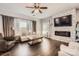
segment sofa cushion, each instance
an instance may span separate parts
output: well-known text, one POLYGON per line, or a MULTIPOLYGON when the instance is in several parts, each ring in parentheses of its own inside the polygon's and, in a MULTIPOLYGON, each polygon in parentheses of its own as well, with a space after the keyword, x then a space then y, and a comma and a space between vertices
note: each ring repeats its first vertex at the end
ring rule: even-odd
POLYGON ((70 42, 69 45, 70 48, 79 50, 79 43, 75 42, 70 42))
POLYGON ((70 47, 63 45, 61 45, 60 48, 61 52, 62 50, 63 52, 73 56, 79 56, 79 50, 70 48, 70 47))
POLYGON ((8 41, 12 41, 16 38, 14 37, 4 37, 4 40, 8 41))
POLYGON ((7 48, 6 41, 2 39, 0 41, 0 51, 5 51, 7 48))
POLYGON ((28 41, 30 40, 25 36, 21 36, 21 42, 28 41))
POLYGON ((70 55, 62 51, 58 51, 58 56, 70 56, 70 55))

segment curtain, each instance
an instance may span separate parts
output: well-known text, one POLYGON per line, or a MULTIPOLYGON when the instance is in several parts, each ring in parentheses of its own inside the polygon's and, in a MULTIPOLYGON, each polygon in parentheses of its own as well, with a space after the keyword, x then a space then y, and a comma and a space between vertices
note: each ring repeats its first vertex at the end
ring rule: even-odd
POLYGON ((15 32, 14 34, 14 18, 9 16, 6 16, 2 15, 3 23, 3 29, 4 37, 9 37, 14 36, 15 32))
POLYGON ((36 21, 32 21, 32 24, 33 32, 36 32, 36 21))
POLYGON ((27 20, 29 21, 27 21, 27 25, 29 33, 30 34, 32 34, 32 21, 27 20))

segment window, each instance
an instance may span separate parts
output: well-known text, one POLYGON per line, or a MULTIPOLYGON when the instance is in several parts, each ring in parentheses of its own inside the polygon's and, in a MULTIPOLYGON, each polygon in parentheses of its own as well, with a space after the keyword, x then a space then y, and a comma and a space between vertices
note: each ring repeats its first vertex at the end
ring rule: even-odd
POLYGON ((43 35, 47 36, 48 35, 49 23, 50 22, 46 21, 44 22, 43 23, 43 35))
POLYGON ((32 33, 32 21, 28 20, 19 19, 15 19, 15 31, 17 35, 20 35, 25 36, 32 33))
POLYGON ((22 36, 28 35, 27 34, 28 30, 27 25, 27 21, 25 20, 20 20, 19 23, 19 29, 22 36))

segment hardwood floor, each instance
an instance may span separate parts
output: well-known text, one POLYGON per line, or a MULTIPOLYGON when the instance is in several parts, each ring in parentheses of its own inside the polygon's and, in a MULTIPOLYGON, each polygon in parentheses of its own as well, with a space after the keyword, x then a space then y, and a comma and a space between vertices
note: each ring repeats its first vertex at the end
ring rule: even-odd
POLYGON ((68 43, 61 42, 54 40, 50 39, 42 38, 44 40, 40 43, 32 46, 28 45, 28 43, 26 42, 24 43, 20 43, 15 46, 11 51, 9 51, 7 55, 12 56, 57 56, 58 54, 59 48, 61 43, 62 44, 68 45, 66 44, 68 43))

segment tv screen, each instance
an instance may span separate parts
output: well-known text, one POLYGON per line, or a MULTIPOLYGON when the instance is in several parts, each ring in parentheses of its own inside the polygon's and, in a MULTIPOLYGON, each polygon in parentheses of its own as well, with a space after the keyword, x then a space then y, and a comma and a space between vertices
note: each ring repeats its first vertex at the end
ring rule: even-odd
POLYGON ((54 18, 54 26, 72 26, 72 15, 67 15, 65 16, 54 18))

